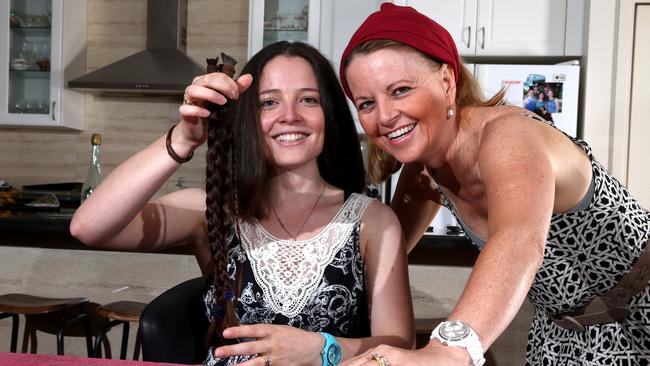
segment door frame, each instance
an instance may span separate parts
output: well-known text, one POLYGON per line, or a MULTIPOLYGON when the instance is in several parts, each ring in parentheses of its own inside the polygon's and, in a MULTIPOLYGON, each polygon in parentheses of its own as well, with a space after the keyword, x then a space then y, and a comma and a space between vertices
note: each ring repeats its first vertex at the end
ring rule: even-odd
POLYGON ((630 116, 631 102, 633 54, 634 46, 634 35, 637 5, 650 5, 650 0, 620 0, 618 23, 618 55, 616 59, 615 73, 616 77, 614 94, 612 100, 614 107, 614 114, 611 138, 612 152, 610 164, 611 173, 619 179, 623 184, 627 184, 629 144, 630 116))

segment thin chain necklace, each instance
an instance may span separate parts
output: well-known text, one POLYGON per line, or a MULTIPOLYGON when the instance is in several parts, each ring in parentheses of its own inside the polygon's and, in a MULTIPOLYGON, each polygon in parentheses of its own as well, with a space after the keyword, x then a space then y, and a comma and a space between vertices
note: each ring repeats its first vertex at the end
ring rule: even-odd
POLYGON ((295 236, 291 234, 284 223, 280 219, 273 205, 271 203, 270 205, 276 219, 281 227, 285 232, 292 240, 296 241, 297 236, 301 233, 304 227, 313 213, 316 207, 320 200, 325 188, 324 182, 322 188, 315 202, 302 224, 298 230, 295 236))

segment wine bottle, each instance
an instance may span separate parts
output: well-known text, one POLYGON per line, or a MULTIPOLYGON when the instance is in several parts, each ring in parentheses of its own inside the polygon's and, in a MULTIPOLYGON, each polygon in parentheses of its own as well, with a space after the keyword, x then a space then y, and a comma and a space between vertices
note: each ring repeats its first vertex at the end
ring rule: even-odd
POLYGON ((91 140, 92 151, 90 163, 89 168, 82 186, 81 197, 81 203, 83 203, 88 196, 94 191, 101 180, 101 166, 100 162, 101 148, 100 150, 101 142, 101 134, 96 133, 92 135, 91 140))

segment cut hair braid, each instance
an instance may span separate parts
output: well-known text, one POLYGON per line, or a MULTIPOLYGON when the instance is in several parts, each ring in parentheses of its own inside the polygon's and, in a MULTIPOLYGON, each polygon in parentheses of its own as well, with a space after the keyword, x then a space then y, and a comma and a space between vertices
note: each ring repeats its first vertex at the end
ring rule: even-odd
POLYGON ((206 213, 208 237, 213 258, 212 284, 215 290, 216 309, 221 309, 221 318, 215 317, 211 323, 206 338, 206 343, 209 347, 222 344, 222 339, 220 335, 224 329, 238 323, 232 299, 234 290, 227 268, 229 261, 226 237, 237 221, 236 213, 233 209, 233 175, 232 164, 233 160, 232 131, 231 124, 226 117, 227 107, 220 107, 212 115, 208 123, 208 149, 206 157, 206 213))

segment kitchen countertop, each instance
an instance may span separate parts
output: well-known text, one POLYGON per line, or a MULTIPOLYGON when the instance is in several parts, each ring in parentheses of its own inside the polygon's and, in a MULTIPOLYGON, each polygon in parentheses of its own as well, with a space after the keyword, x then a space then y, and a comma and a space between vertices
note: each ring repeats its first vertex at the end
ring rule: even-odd
MULTIPOLYGON (((95 248, 91 248, 84 245, 69 234, 69 225, 75 209, 63 209, 59 212, 24 211, 0 211, 0 245, 5 246, 34 247, 85 250, 101 250, 95 248)), ((465 266, 473 266, 479 251, 465 235, 450 235, 442 228, 430 233, 426 233, 409 255, 409 264, 422 265, 465 266)), ((188 247, 179 247, 160 253, 187 254, 192 254, 192 249, 188 247)))

